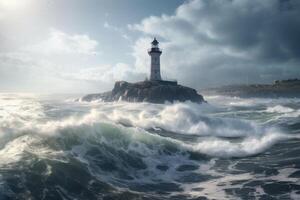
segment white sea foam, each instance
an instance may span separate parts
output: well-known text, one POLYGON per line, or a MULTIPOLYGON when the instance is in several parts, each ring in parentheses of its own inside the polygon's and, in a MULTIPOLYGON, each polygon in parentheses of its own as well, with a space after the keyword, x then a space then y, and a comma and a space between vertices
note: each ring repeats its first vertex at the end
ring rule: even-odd
MULTIPOLYGON (((0 148, 0 167, 7 167, 27 158, 28 153, 32 154, 41 159, 53 159, 63 162, 67 162, 70 155, 86 166, 95 177, 110 183, 118 179, 117 172, 102 171, 98 167, 98 162, 104 161, 102 156, 106 156, 114 161, 132 177, 131 182, 146 184, 156 183, 161 181, 178 183, 186 194, 194 196, 205 196, 209 198, 224 199, 233 199, 223 190, 230 187, 230 182, 249 180, 256 177, 251 173, 229 175, 213 170, 215 164, 214 159, 236 157, 245 157, 260 154, 282 140, 300 138, 297 134, 285 134, 274 128, 262 127, 255 123, 247 120, 218 117, 214 115, 220 108, 205 104, 201 105, 190 103, 180 103, 159 105, 146 103, 128 103, 124 102, 110 103, 99 102, 85 103, 68 101, 60 107, 57 105, 51 110, 63 115, 64 109, 73 111, 66 118, 65 115, 52 117, 46 111, 45 105, 34 97, 23 98, 10 96, 1 99, 0 116, 0 136, 2 144, 0 148), (210 175, 214 177, 208 180, 195 183, 186 183, 180 182, 183 175, 191 172, 178 172, 177 169, 182 165, 195 165, 199 167, 195 172, 205 175, 210 175), (193 141, 185 141, 175 137, 162 136, 154 133, 150 133, 148 129, 162 129, 184 135, 196 135, 193 141), (146 164, 146 169, 136 170, 123 160, 122 153, 129 155, 136 155, 146 164), (190 159, 191 152, 206 155, 213 159, 194 160, 190 159), (88 153, 93 148, 98 148, 100 156, 91 157, 88 153), (158 170, 159 165, 168 167, 168 171, 158 170), (203 188, 197 191, 193 188, 203 188)), ((284 104, 279 104, 283 106, 269 105, 269 113, 292 116, 297 114, 297 109, 291 110, 284 104)), ((283 180, 297 182, 295 178, 286 178, 292 171, 287 172, 281 171, 279 175, 270 176, 270 180, 278 181, 283 180)), ((257 196, 263 194, 262 189, 257 189, 257 196)), ((47 168, 46 174, 51 174, 51 167, 47 168)), ((290 198, 297 198, 296 193, 292 193, 290 198)), ((247 102, 248 106, 257 102, 247 102)), ((231 104, 231 106, 241 106, 241 104, 231 104)))
POLYGON ((102 104, 100 108, 95 109, 94 112, 98 112, 99 117, 106 120, 146 129, 162 129, 173 132, 185 134, 190 134, 202 136, 207 136, 238 137, 250 135, 260 135, 265 131, 254 123, 242 120, 218 118, 210 115, 211 111, 216 108, 205 105, 199 105, 191 103, 181 103, 165 105, 141 104, 122 104, 102 104))
POLYGON ((266 111, 267 113, 271 113, 276 114, 271 120, 276 121, 282 119, 298 118, 300 115, 300 109, 295 109, 285 106, 280 105, 276 105, 276 106, 267 107, 266 111))
MULTIPOLYGON (((36 99, 32 98, 21 100, 17 98, 4 102, 0 115, 2 137, 3 141, 13 140, 12 134, 16 137, 29 133, 50 136, 58 136, 66 132, 73 132, 79 135, 81 134, 83 138, 96 133, 100 133, 104 131, 100 122, 104 122, 115 126, 116 122, 132 126, 134 128, 122 128, 121 132, 130 138, 130 148, 136 148, 135 152, 147 152, 152 150, 145 146, 144 142, 148 140, 153 140, 155 144, 170 142, 175 146, 184 151, 195 151, 212 156, 223 157, 240 157, 252 155, 260 153, 279 141, 284 139, 288 139, 293 136, 288 136, 274 129, 264 128, 252 122, 242 120, 225 118, 217 118, 210 114, 214 108, 210 106, 190 103, 182 103, 159 105, 144 103, 135 103, 129 104, 124 102, 114 103, 94 103, 90 106, 84 105, 86 109, 91 109, 88 114, 76 115, 58 120, 50 119, 45 115, 43 107, 36 99), (159 128, 178 133, 185 134, 191 134, 210 137, 203 137, 188 144, 176 139, 167 138, 157 135, 152 135, 142 129, 159 128), (239 142, 217 137, 242 137, 239 142)), ((123 142, 122 137, 117 140, 110 140, 118 142, 111 145, 118 145, 123 142)), ((10 149, 4 149, 3 154, 10 149)), ((117 125, 118 130, 123 126, 117 125)), ((21 147, 19 151, 23 151, 21 147)))
MULTIPOLYGON (((40 158, 45 158, 49 159, 58 160, 62 162, 66 162, 64 157, 65 153, 63 151, 50 149, 50 148, 43 144, 41 138, 28 134, 30 135, 26 135, 20 136, 7 143, 1 150, 0 148, 0 167, 8 167, 11 165, 13 165, 21 160, 25 155, 29 153, 37 156, 40 158)), ((27 157, 27 159, 31 159, 31 157, 27 157)))
POLYGON ((269 107, 266 109, 266 112, 275 113, 289 113, 294 112, 294 109, 293 109, 289 107, 279 105, 275 105, 277 106, 269 107))
POLYGON ((299 200, 300 198, 300 194, 297 193, 297 191, 291 191, 290 196, 291 199, 294 200, 299 200))
POLYGON ((229 107, 234 106, 249 107, 261 105, 271 105, 269 104, 275 105, 292 104, 296 104, 300 102, 300 98, 252 98, 247 98, 233 97, 218 95, 215 95, 211 96, 205 96, 205 99, 210 103, 214 105, 229 107))
POLYGON ((36 103, 37 104, 20 102, 20 104, 28 106, 28 110, 24 111, 24 107, 16 106, 15 110, 8 114, 6 109, 2 114, 2 133, 5 128, 5 132, 18 132, 30 129, 36 129, 36 132, 41 132, 45 133, 50 132, 55 132, 56 129, 67 126, 86 124, 102 121, 110 121, 116 123, 121 123, 132 126, 147 129, 154 129, 158 128, 173 132, 185 134, 207 135, 211 135, 227 137, 233 137, 250 135, 255 134, 259 134, 263 132, 260 128, 253 123, 245 121, 232 119, 223 119, 209 116, 204 114, 211 112, 209 111, 214 108, 203 105, 203 106, 191 103, 181 103, 165 105, 141 104, 115 103, 104 103, 95 105, 89 114, 78 117, 77 115, 69 117, 65 119, 57 121, 49 119, 46 119, 40 104, 36 103))
POLYGON ((192 146, 195 150, 208 155, 220 157, 243 157, 257 154, 263 152, 270 147, 276 143, 281 140, 287 139, 291 137, 280 133, 266 133, 265 135, 258 137, 248 137, 244 139, 240 142, 231 142, 226 140, 218 139, 210 139, 203 141, 199 142, 196 146, 192 146))
POLYGON ((232 174, 229 176, 224 176, 212 179, 204 182, 192 184, 188 184, 183 186, 184 192, 189 194, 193 196, 193 197, 204 196, 210 199, 222 199, 227 200, 236 199, 235 197, 226 193, 225 190, 226 189, 230 186, 230 182, 235 181, 243 181, 252 179, 253 177, 251 174, 247 173, 243 174, 238 174, 236 175, 232 174), (194 188, 200 188, 204 189, 200 191, 196 191, 192 189, 194 188))

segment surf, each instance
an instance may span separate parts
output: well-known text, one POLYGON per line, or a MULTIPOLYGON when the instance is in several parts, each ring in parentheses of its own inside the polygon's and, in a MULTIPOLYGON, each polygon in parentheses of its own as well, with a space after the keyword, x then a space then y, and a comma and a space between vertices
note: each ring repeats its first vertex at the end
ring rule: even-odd
MULTIPOLYGON (((213 196, 214 192, 206 184, 214 185, 215 189, 226 180, 248 182, 249 177, 256 177, 255 173, 251 175, 251 168, 241 168, 243 163, 256 158, 266 157, 273 162, 279 162, 282 154, 287 154, 285 143, 298 152, 292 141, 300 139, 296 128, 294 133, 288 133, 278 126, 249 119, 249 104, 233 104, 226 109, 221 105, 211 103, 201 105, 188 102, 183 103, 163 104, 114 102, 110 103, 100 102, 85 103, 87 102, 54 100, 37 96, 7 95, 1 95, 2 106, 0 112, 0 134, 1 139, 0 158, 1 182, 0 193, 8 197, 17 195, 18 190, 23 199, 27 189, 33 191, 29 181, 34 178, 40 183, 39 189, 26 197, 40 196, 44 192, 45 196, 52 194, 58 198, 64 197, 71 198, 78 197, 87 198, 87 193, 95 199, 97 195, 108 196, 114 194, 120 197, 124 195, 133 197, 146 196, 159 199, 158 191, 164 192, 167 197, 180 195, 213 196), (16 175, 21 182, 15 189, 9 189, 14 182, 12 174, 16 175), (85 194, 78 194, 67 185, 80 188, 85 194), (104 190, 99 193, 96 188, 100 185, 104 190), (273 151, 274 157, 267 156, 273 151), (237 172, 242 174, 233 176, 237 172), (61 178, 62 174, 67 180, 61 178), (78 183, 80 177, 82 183, 78 183), (203 189, 199 189, 200 184, 203 189)), ((265 113, 266 119, 272 119, 277 122, 274 116, 280 115, 283 120, 285 114, 291 114, 297 111, 297 104, 293 104, 293 111, 288 109, 290 102, 270 103, 257 102, 251 105, 251 113, 254 117, 259 113, 265 113)), ((270 171, 268 164, 262 161, 261 166, 266 172, 270 171)), ((223 195, 226 200, 232 198, 225 191, 215 195, 223 195)), ((287 177, 298 171, 294 168, 287 177)), ((221 190, 231 187, 228 185, 221 190)))

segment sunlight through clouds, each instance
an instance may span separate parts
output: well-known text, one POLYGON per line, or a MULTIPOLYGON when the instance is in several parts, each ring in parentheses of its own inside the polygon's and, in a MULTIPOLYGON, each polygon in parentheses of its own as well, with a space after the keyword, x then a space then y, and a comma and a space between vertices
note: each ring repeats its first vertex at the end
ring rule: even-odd
POLYGON ((73 34, 73 35, 65 33, 62 31, 52 28, 50 31, 49 37, 45 40, 40 42, 40 43, 30 46, 24 48, 25 51, 29 51, 29 52, 45 54, 47 55, 52 54, 74 54, 95 55, 100 53, 96 51, 97 45, 98 47, 98 42, 95 40, 91 39, 88 35, 84 34, 73 34))
POLYGON ((32 0, 0 0, 0 9, 9 10, 16 10, 25 8, 30 3, 31 3, 32 0))
MULTIPOLYGON (((298 43, 300 31, 299 4, 294 0, 281 1, 273 0, 267 0, 263 2, 258 0, 248 1, 191 0, 183 2, 169 3, 156 1, 158 6, 153 6, 153 3, 128 3, 128 8, 113 6, 114 3, 75 0, 71 1, 7 0, 0 0, 0 65, 2 85, 13 85, 17 88, 15 83, 24 81, 28 87, 32 87, 36 74, 45 74, 44 79, 51 77, 59 78, 64 81, 74 80, 88 82, 103 91, 114 84, 109 82, 121 78, 128 81, 143 80, 149 73, 150 60, 147 50, 153 37, 157 37, 163 50, 161 58, 161 70, 163 78, 176 79, 181 83, 198 89, 228 84, 245 83, 245 79, 252 83, 269 83, 277 79, 284 79, 295 78, 300 75, 299 64, 299 47, 298 43), (99 86, 99 82, 106 82, 108 87, 99 86), (16 68, 23 72, 15 76, 16 68), (117 67, 121 62, 126 67, 117 67), (149 8, 155 7, 155 12, 149 8), (126 13, 135 13, 127 16, 126 13), (103 66, 108 66, 102 70, 103 66)), ((49 80, 44 82, 46 87, 52 87, 56 85, 49 80)))

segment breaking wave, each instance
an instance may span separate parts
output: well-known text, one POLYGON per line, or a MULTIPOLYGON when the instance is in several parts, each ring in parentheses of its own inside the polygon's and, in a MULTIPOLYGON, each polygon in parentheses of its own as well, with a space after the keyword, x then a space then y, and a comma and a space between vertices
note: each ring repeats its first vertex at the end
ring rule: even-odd
MULTIPOLYGON (((153 152, 152 146, 156 145, 162 148, 166 144, 171 145, 179 151, 194 151, 212 156, 239 157, 247 156, 260 153, 278 141, 292 137, 284 134, 275 128, 268 128, 260 126, 250 121, 226 118, 220 118, 212 116, 209 113, 213 108, 207 105, 199 105, 191 103, 182 103, 162 105, 145 104, 110 103, 106 103, 99 104, 88 113, 79 116, 75 115, 57 120, 49 119, 45 114, 41 105, 37 103, 31 103, 21 102, 22 106, 9 113, 2 112, 1 135, 3 141, 6 139, 11 141, 5 145, 10 149, 14 146, 21 146, 17 150, 22 150, 24 144, 15 141, 13 137, 15 134, 16 139, 26 144, 33 142, 36 137, 41 139, 44 137, 48 139, 52 137, 58 138, 63 137, 80 137, 80 140, 84 141, 88 138, 96 138, 100 141, 119 148, 121 144, 128 144, 123 148, 133 149, 132 146, 148 148, 146 149, 136 149, 136 152, 153 152), (195 139, 186 143, 177 138, 152 133, 160 130, 176 134, 200 136, 195 139), (233 138, 240 138, 238 142, 233 138)), ((1 151, 7 151, 4 147, 1 151)))
MULTIPOLYGON (((214 191, 204 188, 205 193, 192 184, 201 182, 211 183, 211 178, 224 177, 223 173, 217 172, 215 159, 245 158, 263 153, 282 141, 299 138, 299 134, 287 134, 275 127, 265 126, 250 120, 222 116, 224 109, 207 104, 200 105, 188 102, 162 105, 143 103, 127 103, 123 102, 111 103, 75 103, 70 101, 53 105, 53 102, 39 100, 35 97, 2 96, 1 102, 3 106, 0 112, 0 169, 12 170, 22 178, 19 190, 24 196, 18 196, 26 199, 26 191, 31 189, 27 183, 32 177, 35 171, 41 174, 38 180, 47 189, 43 192, 48 195, 57 193, 57 198, 64 196, 68 198, 89 197, 70 192, 65 182, 60 177, 60 173, 70 179, 70 185, 81 187, 83 191, 97 190, 96 183, 107 189, 103 194, 116 194, 140 196, 134 192, 142 192, 143 196, 147 195, 151 200, 159 197, 152 192, 168 192, 168 195, 193 194, 209 197, 215 195, 214 191), (86 178, 79 176, 82 184, 76 182, 80 179, 73 174, 69 174, 65 171, 82 173, 86 178)), ((14 189, 7 190, 11 183, 9 179, 5 179, 5 172, 4 177, 0 176, 0 199, 2 193, 9 197, 18 195, 14 189)), ((268 112, 291 113, 297 111, 281 106, 277 106, 264 109, 268 112)), ((95 191, 90 199, 98 198, 95 191)), ((250 177, 244 175, 240 177, 250 177)))
POLYGON ((289 113, 294 112, 294 108, 293 110, 292 108, 279 105, 277 105, 273 107, 268 107, 266 111, 266 112, 275 113, 289 113))

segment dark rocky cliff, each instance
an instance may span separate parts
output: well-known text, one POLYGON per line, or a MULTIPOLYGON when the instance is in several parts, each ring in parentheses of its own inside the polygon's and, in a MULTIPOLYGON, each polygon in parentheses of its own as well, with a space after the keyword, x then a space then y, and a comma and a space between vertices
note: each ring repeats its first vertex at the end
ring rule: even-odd
POLYGON ((161 103, 179 101, 181 102, 186 101, 190 101, 198 103, 204 102, 202 95, 198 94, 196 90, 191 88, 179 85, 175 82, 163 81, 147 81, 135 83, 129 83, 124 81, 120 81, 115 83, 113 90, 109 92, 96 94, 90 94, 85 96, 80 99, 83 101, 87 101, 100 100, 108 102, 111 101, 116 101, 120 100, 132 102, 140 102, 161 103))

